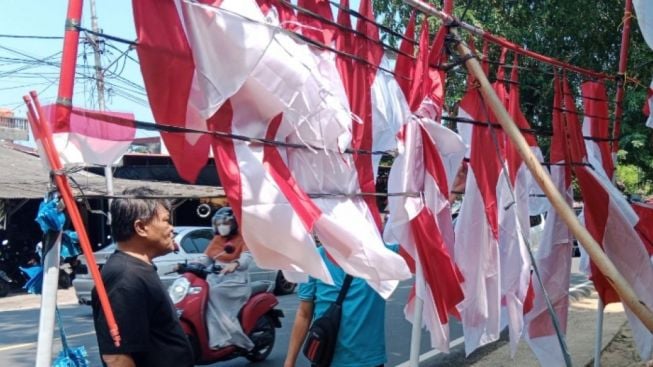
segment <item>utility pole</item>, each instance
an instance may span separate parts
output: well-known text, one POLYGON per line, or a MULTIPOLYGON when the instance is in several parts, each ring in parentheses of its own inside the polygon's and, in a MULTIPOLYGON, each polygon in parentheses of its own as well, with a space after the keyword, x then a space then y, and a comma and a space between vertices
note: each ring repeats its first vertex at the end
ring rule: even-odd
MULTIPOLYGON (((102 112, 106 110, 104 88, 104 72, 102 66, 100 41, 96 34, 92 34, 90 37, 90 42, 94 50, 95 71, 96 77, 96 85, 98 101, 98 109, 102 112)), ((112 196, 113 194, 113 174, 111 164, 104 167, 107 195, 112 196)), ((90 0, 91 26, 93 32, 99 32, 98 19, 96 9, 96 0, 90 0)), ((111 215, 109 209, 107 211, 107 225, 111 225, 111 215)), ((108 199, 107 203, 109 208, 112 200, 108 199)))

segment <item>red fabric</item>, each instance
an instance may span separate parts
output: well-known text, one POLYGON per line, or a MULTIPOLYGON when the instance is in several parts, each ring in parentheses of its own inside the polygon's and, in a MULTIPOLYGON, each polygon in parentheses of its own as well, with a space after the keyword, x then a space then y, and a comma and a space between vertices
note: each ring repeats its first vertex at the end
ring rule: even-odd
MULTIPOLYGON (((321 211, 302 189, 298 185, 276 146, 270 145, 264 145, 264 151, 263 162, 266 169, 273 178, 275 182, 303 223, 307 231, 312 231, 314 223, 318 220, 321 215, 321 211)), ((277 132, 282 120, 282 115, 280 114, 270 122, 266 135, 266 139, 275 140, 277 132)))
POLYGON ((433 301, 436 306, 440 322, 444 324, 448 323, 448 312, 457 314, 456 305, 462 301, 464 296, 455 267, 449 255, 439 229, 431 212, 425 206, 416 217, 411 220, 410 224, 415 241, 419 258, 420 258, 424 277, 431 290, 433 297, 433 301))
POLYGON ((639 220, 636 225, 635 228, 646 248, 650 256, 653 256, 653 205, 649 205, 640 203, 633 203, 632 206, 635 211, 639 217, 639 220))
MULTIPOLYGON (((397 56, 394 73, 395 73, 395 78, 407 100, 409 97, 411 84, 415 67, 415 60, 400 53, 397 56)), ((405 39, 402 39, 400 46, 400 51, 407 55, 413 56, 415 52, 413 40, 415 36, 416 13, 413 9, 404 35, 405 39)))
MULTIPOLYGON (((502 133, 498 128, 491 131, 489 127, 485 126, 473 125, 470 159, 470 164, 475 176, 479 190, 484 199, 484 205, 488 221, 491 227, 494 238, 498 240, 498 220, 497 197, 496 190, 501 169, 501 165, 496 154, 497 148, 495 147, 493 134, 496 134, 500 143, 502 133)), ((470 89, 463 98, 460 104, 460 108, 467 112, 474 120, 481 121, 494 121, 495 119, 490 115, 489 107, 485 106, 478 90, 470 89)))
MULTIPOLYGON (((516 54, 513 60, 513 66, 510 80, 514 83, 510 85, 508 97, 508 104, 507 108, 508 112, 519 129, 530 129, 530 125, 521 110, 520 103, 520 92, 518 82, 518 59, 516 54)), ((507 164, 509 168, 509 174, 511 185, 514 186, 516 179, 519 167, 523 164, 523 160, 512 142, 508 140, 506 142, 506 150, 507 164)), ((533 147, 537 147, 537 142, 535 138, 532 134, 524 133, 523 134, 529 146, 533 147)))
MULTIPOLYGON (((60 133, 75 133, 90 137, 111 141, 133 141, 136 130, 133 124, 120 124, 106 123, 114 118, 124 121, 129 121, 134 119, 133 113, 105 112, 89 110, 76 107, 71 110, 72 112, 67 123, 54 124, 52 127, 53 134, 60 133)), ((48 117, 49 123, 53 121, 55 110, 55 105, 48 105, 43 107, 44 112, 48 117)))
POLYGON ((437 67, 446 63, 448 56, 445 50, 444 42, 448 31, 447 27, 441 26, 431 45, 428 63, 428 79, 427 96, 436 104, 437 118, 441 117, 444 104, 446 75, 445 71, 437 67))
MULTIPOLYGON (((553 135, 551 140, 550 153, 550 158, 551 162, 555 162, 570 161, 571 157, 568 153, 567 142, 565 135, 564 119, 561 111, 563 98, 562 91, 562 82, 559 76, 555 72, 554 79, 554 98, 552 116, 552 123, 553 135)), ((571 183, 571 167, 567 164, 565 167, 565 187, 569 187, 571 183)))
MULTIPOLYGON (((319 43, 329 46, 334 39, 336 32, 336 27, 333 25, 306 13, 299 11, 296 19, 304 26, 301 30, 302 34, 311 39, 319 43)), ((331 6, 328 0, 298 0, 298 6, 317 14, 329 21, 333 21, 333 15, 331 10, 331 6)))
POLYGON ((567 146, 570 156, 567 160, 569 162, 582 162, 586 160, 587 155, 583 138, 581 127, 576 110, 575 101, 567 80, 566 75, 563 75, 562 84, 562 92, 563 96, 562 101, 562 114, 566 128, 567 135, 567 146))
MULTIPOLYGON (((173 1, 147 0, 132 0, 133 11, 139 45, 137 52, 148 98, 155 121, 183 128, 186 124, 187 105, 195 67, 190 48, 173 1)), ((182 178, 190 182, 194 182, 207 160, 211 140, 209 135, 200 135, 196 143, 192 144, 188 141, 185 134, 169 133, 161 132, 161 136, 169 152, 176 169, 182 178)))
POLYGON ((422 26, 419 39, 419 48, 417 54, 417 59, 411 85, 410 92, 408 99, 410 108, 412 112, 416 111, 426 96, 428 87, 429 53, 429 29, 428 22, 426 19, 422 22, 422 26))
MULTIPOLYGON (((353 36, 350 16, 348 12, 340 9, 338 13, 337 23, 346 30, 338 30, 336 36, 336 49, 349 53, 349 52, 353 52, 353 36)), ((351 103, 352 88, 353 74, 353 60, 349 57, 338 54, 336 57, 336 66, 339 72, 346 94, 349 98, 349 102, 351 103)), ((341 8, 349 9, 349 0, 344 0, 340 2, 341 8)))
MULTIPOLYGON (((235 152, 234 141, 230 138, 225 138, 213 137, 212 142, 215 163, 219 178, 231 207, 232 207, 238 223, 242 223, 242 189, 240 177, 240 170, 235 152)), ((230 133, 233 115, 233 110, 230 101, 227 101, 207 122, 209 129, 217 132, 230 133)))
MULTIPOLYGON (((372 150, 372 112, 371 89, 377 70, 375 66, 379 65, 383 54, 383 50, 379 43, 379 33, 377 25, 369 21, 359 20, 357 24, 357 32, 367 35, 367 38, 357 38, 352 45, 354 54, 366 60, 372 66, 358 62, 353 62, 353 68, 351 88, 349 95, 351 110, 362 120, 362 124, 354 122, 352 129, 352 149, 372 150)), ((371 154, 354 154, 354 161, 358 175, 359 185, 361 192, 376 193, 371 154)), ((375 197, 368 195, 364 199, 378 227, 382 228, 382 223, 375 197)), ((372 9, 371 0, 364 0, 360 2, 359 14, 369 19, 375 19, 372 9)))
MULTIPOLYGON (((585 118, 590 120, 591 126, 590 136, 597 138, 605 139, 611 137, 610 128, 610 122, 608 102, 608 96, 603 82, 593 82, 589 81, 583 83, 581 87, 585 114, 585 118)), ((599 141, 594 142, 599 146, 604 171, 610 179, 613 177, 614 170, 614 166, 612 158, 610 141, 599 141)))

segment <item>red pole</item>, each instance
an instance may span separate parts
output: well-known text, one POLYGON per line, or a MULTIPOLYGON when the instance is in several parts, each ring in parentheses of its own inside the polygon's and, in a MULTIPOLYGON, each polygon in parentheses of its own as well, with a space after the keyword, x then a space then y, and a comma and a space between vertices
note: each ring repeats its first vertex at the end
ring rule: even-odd
MULTIPOLYGON (((612 133, 612 139, 619 139, 620 135, 620 126, 623 113, 623 100, 625 92, 625 81, 627 66, 629 46, 632 12, 632 0, 626 0, 624 9, 623 26, 621 42, 619 65, 617 83, 616 101, 615 116, 612 133)), ((618 151, 618 140, 612 140, 612 150, 614 154, 618 151)))
POLYGON ((65 24, 65 30, 63 46, 63 52, 60 73, 60 79, 56 104, 56 116, 53 122, 56 126, 62 124, 66 126, 70 118, 70 113, 72 106, 72 100, 75 76, 76 62, 78 54, 79 32, 77 28, 81 23, 83 0, 69 0, 67 14, 65 24))
MULTIPOLYGON (((78 209, 70 186, 66 176, 59 174, 55 174, 53 178, 73 224, 73 226, 78 235, 83 252, 96 287, 101 306, 105 314, 110 333, 114 341, 116 347, 120 346, 121 339, 116 321, 96 262, 93 253, 84 224, 78 209)), ((52 171, 60 171, 63 167, 53 143, 52 138, 52 131, 40 105, 36 92, 32 91, 30 94, 33 101, 33 105, 30 101, 29 97, 23 96, 28 108, 28 116, 35 140, 39 138, 49 164, 52 171)))

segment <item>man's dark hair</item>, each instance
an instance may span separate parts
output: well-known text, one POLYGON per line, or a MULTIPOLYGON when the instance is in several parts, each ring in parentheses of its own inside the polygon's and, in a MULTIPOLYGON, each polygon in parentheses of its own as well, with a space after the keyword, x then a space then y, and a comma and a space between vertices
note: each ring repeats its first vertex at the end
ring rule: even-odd
POLYGON ((112 201, 110 210, 111 212, 111 228, 114 241, 118 242, 130 239, 135 233, 134 224, 137 219, 147 223, 157 215, 157 209, 159 205, 170 211, 171 206, 168 200, 157 198, 148 198, 155 196, 160 196, 161 192, 144 187, 127 189, 122 192, 123 198, 117 198, 112 201))

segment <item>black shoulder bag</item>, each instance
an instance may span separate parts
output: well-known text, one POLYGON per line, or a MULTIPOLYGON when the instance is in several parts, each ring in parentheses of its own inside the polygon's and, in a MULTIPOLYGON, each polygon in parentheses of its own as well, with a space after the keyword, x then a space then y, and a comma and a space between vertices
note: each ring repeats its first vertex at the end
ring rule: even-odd
POLYGON ((328 367, 331 363, 335 350, 341 317, 342 309, 342 303, 347 293, 353 277, 347 273, 337 299, 335 303, 331 304, 324 314, 313 322, 310 328, 304 345, 303 352, 312 365, 316 367, 328 367))

